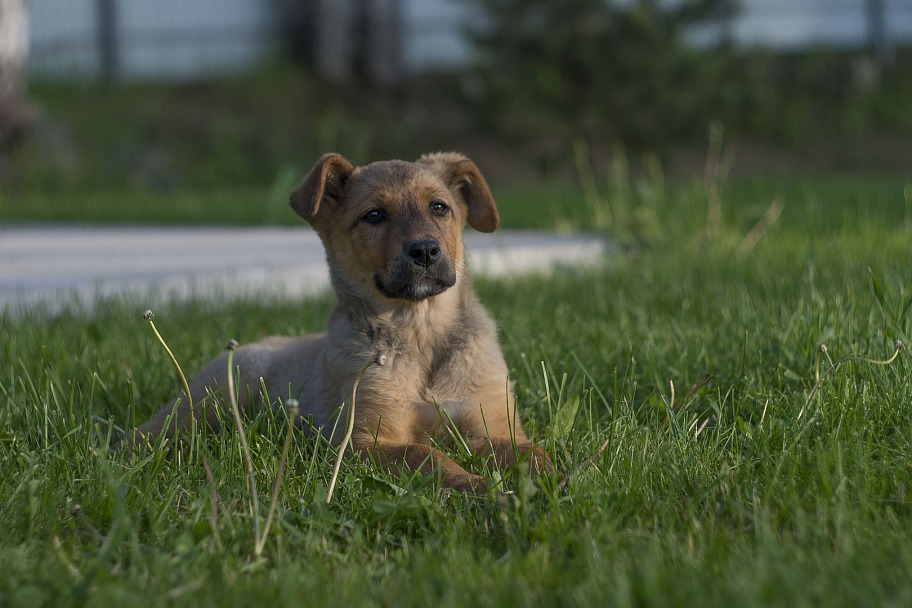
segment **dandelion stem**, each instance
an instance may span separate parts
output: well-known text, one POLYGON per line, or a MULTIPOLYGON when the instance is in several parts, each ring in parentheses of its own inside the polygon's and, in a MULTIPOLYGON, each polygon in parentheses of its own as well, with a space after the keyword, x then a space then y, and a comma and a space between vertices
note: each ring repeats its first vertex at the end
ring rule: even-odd
POLYGON ((173 353, 157 329, 152 319, 154 315, 150 309, 143 314, 143 318, 147 320, 156 337, 168 355, 180 378, 186 397, 189 409, 191 427, 194 425, 195 421, 192 397, 186 377, 173 353))
POLYGON ((801 419, 811 401, 829 375, 838 369, 842 364, 853 361, 863 362, 872 365, 884 366, 892 364, 896 359, 901 351, 905 349, 904 343, 897 339, 894 343, 894 352, 888 359, 882 360, 877 360, 858 355, 851 355, 833 362, 829 356, 827 347, 822 344, 819 349, 826 357, 829 361, 831 366, 826 369, 812 388, 808 396, 804 405, 798 415, 797 420, 801 419))
POLYGON ((251 453, 247 442, 240 414, 235 387, 233 364, 233 355, 238 343, 232 339, 228 345, 228 384, 229 402, 240 441, 242 452, 242 456, 247 472, 249 488, 251 510, 253 519, 254 537, 254 547, 259 547, 261 536, 258 498, 251 453))
POLYGON ((338 449, 327 493, 326 504, 330 504, 333 494, 345 449, 350 441, 353 431, 355 416, 355 405, 357 389, 361 379, 365 372, 373 365, 384 365, 386 358, 385 356, 380 356, 378 359, 370 361, 362 367, 353 385, 352 393, 349 410, 349 420, 345 435, 338 449))
POLYGON ((285 403, 287 410, 288 421, 285 439, 272 492, 269 509, 263 527, 264 531, 255 547, 254 555, 258 558, 262 554, 268 533, 277 508, 278 500, 278 496, 282 481, 292 438, 296 418, 298 409, 298 401, 294 399, 288 399, 285 403))
POLYGON ((559 491, 563 490, 571 479, 593 463, 604 451, 607 448, 611 441, 611 435, 602 442, 596 452, 585 461, 581 463, 572 471, 566 474, 564 478, 557 484, 557 489, 559 491))
POLYGON ((210 512, 209 525, 216 545, 218 549, 222 549, 223 547, 218 530, 218 498, 215 479, 212 471, 205 456, 202 456, 202 463, 207 479, 211 485, 210 498, 210 512))

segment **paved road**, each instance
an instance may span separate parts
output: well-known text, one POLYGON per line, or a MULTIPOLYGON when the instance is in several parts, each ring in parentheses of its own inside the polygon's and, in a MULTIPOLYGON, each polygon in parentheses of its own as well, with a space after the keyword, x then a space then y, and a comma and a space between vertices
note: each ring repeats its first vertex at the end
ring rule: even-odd
MULTIPOLYGON (((25 227, 0 227, 0 309, 45 303, 55 310, 79 301, 89 305, 97 295, 131 294, 150 299, 150 305, 169 297, 182 297, 265 293, 297 296, 317 293, 329 287, 322 246, 314 232, 306 228, 212 228, 35 226, 25 227)), ((592 263, 604 255, 604 239, 592 236, 562 236, 541 232, 503 231, 490 235, 467 231, 465 237, 473 273, 492 276, 549 271, 556 266, 592 263)))

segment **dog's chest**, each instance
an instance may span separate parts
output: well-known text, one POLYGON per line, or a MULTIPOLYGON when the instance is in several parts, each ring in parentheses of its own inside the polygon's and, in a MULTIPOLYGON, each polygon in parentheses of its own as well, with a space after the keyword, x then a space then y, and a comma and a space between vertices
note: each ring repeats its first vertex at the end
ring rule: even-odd
POLYGON ((455 353, 449 353, 457 356, 440 357, 431 359, 421 357, 399 356, 390 358, 387 376, 392 385, 397 387, 404 394, 411 394, 411 401, 429 403, 459 400, 471 391, 474 362, 469 361, 455 353))

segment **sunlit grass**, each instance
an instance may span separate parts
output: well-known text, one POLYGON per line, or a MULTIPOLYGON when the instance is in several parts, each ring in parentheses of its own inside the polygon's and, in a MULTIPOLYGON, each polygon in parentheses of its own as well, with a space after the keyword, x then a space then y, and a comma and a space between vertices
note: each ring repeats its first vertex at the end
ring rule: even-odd
MULTIPOLYGON (((362 463, 344 461, 331 505, 325 499, 336 451, 321 440, 296 435, 261 554, 253 541, 247 473, 236 434, 228 432, 203 439, 210 479, 199 452, 149 452, 133 462, 108 446, 181 390, 171 362, 142 317, 144 302, 106 299, 88 311, 0 313, 0 605, 292 604, 415 605, 905 605, 912 601, 912 439, 912 364, 907 350, 886 365, 840 360, 850 356, 886 361, 912 334, 912 240, 901 182, 833 182, 722 185, 722 224, 717 238, 707 238, 707 204, 700 185, 634 193, 612 217, 640 218, 617 228, 622 249, 596 268, 564 269, 551 276, 475 281, 482 300, 497 320, 523 418, 565 473, 581 468, 560 492, 552 481, 536 489, 517 471, 503 472, 514 497, 505 511, 493 496, 446 495, 421 475, 391 475, 362 463), (785 202, 782 214, 748 250, 739 246, 778 195, 785 202)), ((156 323, 184 370, 195 370, 233 338, 246 343, 264 335, 320 331, 333 302, 324 297, 305 301, 190 301, 156 305, 156 323)), ((272 488, 282 456, 287 420, 282 411, 265 411, 244 421, 257 488, 272 488)), ((554 198, 506 194, 500 197, 505 225, 591 227, 585 206, 554 205, 554 198)), ((621 205, 606 187, 599 204, 621 205)), ((259 497, 264 509, 273 501, 264 491, 259 497)))

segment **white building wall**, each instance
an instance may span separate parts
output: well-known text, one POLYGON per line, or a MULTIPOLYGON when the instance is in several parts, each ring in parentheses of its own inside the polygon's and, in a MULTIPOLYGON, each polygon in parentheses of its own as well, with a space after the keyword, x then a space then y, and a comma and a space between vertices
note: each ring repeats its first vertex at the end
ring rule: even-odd
POLYGON ((179 78, 190 78, 213 72, 233 72, 249 68, 269 57, 275 51, 277 39, 273 3, 261 0, 121 0, 118 17, 120 36, 129 43, 122 46, 122 68, 126 74, 140 78, 169 76, 179 78))
POLYGON ((411 72, 419 72, 431 69, 454 69, 467 66, 472 58, 472 44, 465 34, 465 28, 473 22, 474 14, 468 3, 451 0, 402 0, 403 14, 405 18, 403 54, 403 59, 407 70, 411 72))
POLYGON ((95 73, 98 67, 97 50, 98 31, 94 0, 70 0, 66 2, 42 0, 30 0, 27 4, 29 12, 29 70, 34 73, 55 73, 78 76, 95 73))
MULTIPOLYGON (((829 47, 838 49, 866 47, 871 42, 866 0, 741 0, 742 11, 723 30, 742 47, 760 47, 783 51, 801 50, 811 47, 829 47)), ((909 44, 912 40, 912 0, 885 0, 884 9, 886 16, 886 34, 896 43, 909 44)))
MULTIPOLYGON (((275 32, 277 23, 276 3, 269 0, 118 0, 114 6, 117 37, 117 61, 121 76, 126 79, 170 78, 187 79, 218 73, 242 71, 263 61, 275 52, 278 40, 275 32)), ((98 76, 101 68, 98 7, 98 0, 30 0, 30 70, 34 73, 64 76, 72 74, 98 76)))

